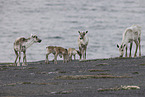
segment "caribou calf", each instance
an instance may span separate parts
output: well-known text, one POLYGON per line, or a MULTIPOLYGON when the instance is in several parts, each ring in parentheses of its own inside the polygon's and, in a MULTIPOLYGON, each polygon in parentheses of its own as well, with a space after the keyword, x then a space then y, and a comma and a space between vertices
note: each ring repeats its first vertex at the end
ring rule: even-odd
POLYGON ((80 52, 74 48, 69 48, 68 51, 69 56, 69 60, 72 61, 72 55, 74 58, 74 60, 76 60, 75 56, 77 53, 80 57, 80 52))
POLYGON ((49 64, 48 55, 52 53, 54 56, 54 63, 57 64, 57 56, 59 55, 61 59, 63 55, 63 63, 68 62, 68 57, 69 59, 68 54, 68 50, 62 47, 53 46, 49 46, 45 48, 47 49, 45 50, 47 50, 45 63, 48 64, 49 64))

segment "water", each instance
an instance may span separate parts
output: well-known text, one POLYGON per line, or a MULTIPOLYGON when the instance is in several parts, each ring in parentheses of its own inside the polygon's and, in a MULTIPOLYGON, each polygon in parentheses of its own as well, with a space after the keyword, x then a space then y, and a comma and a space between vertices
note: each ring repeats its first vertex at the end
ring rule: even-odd
MULTIPOLYGON (((0 0, 0 62, 14 62, 15 56, 13 49, 13 44, 16 38, 22 36, 28 37, 32 34, 36 34, 42 39, 42 43, 38 44, 35 44, 27 50, 27 61, 33 61, 44 60, 46 51, 45 48, 50 45, 62 46, 63 47, 68 48, 72 47, 78 49, 77 39, 78 37, 78 31, 88 31, 89 43, 87 51, 87 59, 106 58, 115 57, 119 56, 119 52, 116 46, 117 43, 121 43, 122 35, 125 29, 133 24, 139 24, 142 28, 142 43, 141 41, 142 49, 142 55, 145 55, 145 32, 145 0, 0 0)), ((50 59, 54 58, 51 54, 50 59)))

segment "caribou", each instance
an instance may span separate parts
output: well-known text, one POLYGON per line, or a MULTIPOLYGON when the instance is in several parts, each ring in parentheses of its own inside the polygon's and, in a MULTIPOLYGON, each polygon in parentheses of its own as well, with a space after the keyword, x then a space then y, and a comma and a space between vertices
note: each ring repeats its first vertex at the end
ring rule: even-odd
POLYGON ((23 61, 22 66, 27 66, 26 55, 26 49, 30 47, 30 46, 35 43, 39 43, 43 40, 39 39, 36 35, 32 35, 28 38, 20 37, 15 40, 14 45, 14 49, 16 56, 15 62, 13 63, 17 66, 20 66, 21 54, 22 51, 23 53, 23 61), (18 63, 16 63, 18 58, 19 56, 19 60, 18 63))
POLYGON ((83 60, 87 59, 86 58, 86 53, 87 47, 89 40, 89 38, 85 35, 89 32, 88 31, 82 32, 84 31, 80 32, 82 31, 78 31, 79 35, 78 40, 78 44, 80 52, 80 59, 81 61, 83 55, 83 60))
POLYGON ((141 38, 141 27, 137 25, 132 25, 132 26, 127 28, 123 34, 122 42, 121 45, 118 45, 117 43, 117 48, 119 48, 120 56, 121 57, 123 57, 124 53, 124 48, 126 48, 126 52, 125 57, 127 57, 127 55, 128 43, 130 43, 130 52, 129 57, 131 57, 131 52, 133 43, 134 41, 136 45, 135 54, 134 52, 134 57, 138 56, 137 55, 137 51, 139 47, 139 56, 141 56, 141 44, 140 46, 141 38))

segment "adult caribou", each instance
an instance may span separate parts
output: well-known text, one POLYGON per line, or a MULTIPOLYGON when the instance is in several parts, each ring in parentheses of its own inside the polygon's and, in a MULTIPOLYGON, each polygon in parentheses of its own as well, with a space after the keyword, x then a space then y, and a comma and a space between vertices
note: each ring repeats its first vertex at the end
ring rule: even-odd
POLYGON ((117 44, 118 49, 119 47, 120 57, 123 57, 124 53, 124 49, 126 46, 126 52, 125 57, 127 57, 127 51, 128 43, 130 43, 130 52, 129 57, 131 57, 131 53, 133 42, 134 41, 136 45, 136 48, 134 56, 135 58, 137 55, 137 51, 139 47, 139 56, 141 56, 141 47, 140 43, 141 39, 141 27, 137 25, 132 25, 132 26, 127 28, 123 34, 123 36, 121 45, 119 45, 117 44))
POLYGON ((32 45, 32 44, 37 43, 39 43, 43 40, 39 39, 36 35, 32 35, 28 38, 20 37, 15 40, 14 45, 14 49, 16 56, 15 63, 13 63, 17 66, 20 66, 21 52, 23 52, 23 61, 22 66, 26 66, 27 65, 26 56, 26 49, 32 45), (16 63, 18 58, 19 56, 19 60, 18 63, 16 63))
POLYGON ((79 35, 78 40, 78 44, 80 52, 80 59, 81 61, 83 55, 83 60, 87 59, 86 58, 86 51, 89 40, 89 38, 85 35, 89 32, 87 31, 85 32, 81 31, 83 32, 78 31, 79 35))

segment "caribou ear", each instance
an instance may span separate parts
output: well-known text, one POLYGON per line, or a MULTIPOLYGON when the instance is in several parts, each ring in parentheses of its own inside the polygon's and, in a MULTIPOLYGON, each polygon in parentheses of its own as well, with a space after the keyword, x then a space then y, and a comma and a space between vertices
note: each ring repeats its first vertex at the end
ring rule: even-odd
POLYGON ((117 48, 119 48, 119 45, 117 43, 117 48))
POLYGON ((88 31, 85 32, 88 33, 88 31))
POLYGON ((80 33, 80 31, 77 32, 80 33))

